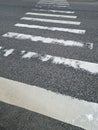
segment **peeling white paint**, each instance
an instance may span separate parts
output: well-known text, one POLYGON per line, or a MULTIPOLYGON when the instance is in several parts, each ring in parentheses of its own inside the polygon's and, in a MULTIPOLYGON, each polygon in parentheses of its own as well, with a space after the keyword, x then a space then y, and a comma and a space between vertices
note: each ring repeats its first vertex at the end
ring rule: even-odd
POLYGON ((97 63, 93 63, 84 61, 77 60, 65 58, 63 57, 59 57, 50 55, 46 55, 42 56, 43 55, 33 52, 28 52, 21 57, 23 58, 30 58, 28 59, 32 58, 36 58, 35 57, 42 61, 42 62, 46 62, 50 60, 53 64, 61 64, 65 66, 73 67, 75 69, 81 69, 89 72, 93 74, 97 74, 98 72, 98 64, 97 63))
POLYGON ((26 17, 22 17, 21 20, 27 20, 34 21, 47 22, 52 23, 65 24, 78 25, 82 24, 81 23, 81 22, 74 21, 70 21, 60 20, 46 19, 40 18, 26 17))
POLYGON ((27 34, 16 33, 12 32, 9 32, 5 34, 4 33, 3 37, 13 38, 21 40, 28 40, 36 42, 41 41, 43 43, 53 44, 57 44, 63 46, 69 46, 84 47, 88 47, 90 49, 94 49, 90 47, 92 46, 93 43, 84 43, 75 41, 61 39, 49 38, 39 36, 35 36, 27 34), (89 45, 91 44, 91 46, 89 45))
POLYGON ((56 31, 65 32, 77 34, 85 34, 86 30, 76 29, 65 28, 53 27, 44 26, 36 25, 31 25, 18 23, 14 25, 17 27, 30 28, 36 29, 40 29, 52 31, 56 31))
POLYGON ((4 52, 5 52, 4 56, 7 57, 13 53, 14 49, 5 49, 4 52))
MULTIPOLYGON (((96 63, 88 62, 79 60, 64 58, 65 57, 60 57, 49 55, 45 54, 47 55, 43 55, 35 52, 28 52, 24 50, 22 50, 21 52, 20 50, 20 55, 22 55, 21 59, 22 58, 27 59, 36 58, 42 61, 42 62, 46 62, 49 61, 54 64, 64 65, 66 67, 71 67, 75 69, 80 69, 84 71, 84 70, 89 72, 93 74, 98 74, 98 64, 96 63)), ((4 55, 4 57, 6 57, 12 54, 14 53, 12 52, 16 49, 6 49, 1 51, 5 52, 4 55)))
POLYGON ((37 53, 33 52, 28 52, 22 56, 24 57, 22 58, 29 58, 30 59, 32 57, 37 57, 37 53))

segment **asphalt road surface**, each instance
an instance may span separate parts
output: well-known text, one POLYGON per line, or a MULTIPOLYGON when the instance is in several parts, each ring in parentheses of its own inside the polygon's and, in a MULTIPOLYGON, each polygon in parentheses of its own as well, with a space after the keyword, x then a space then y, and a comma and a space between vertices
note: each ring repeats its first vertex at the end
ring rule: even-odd
MULTIPOLYGON (((79 0, 59 0, 61 1, 53 0, 54 1, 48 0, 21 0, 23 1, 15 0, 0 0, 0 77, 12 80, 31 85, 38 86, 47 90, 81 100, 98 104, 98 4, 97 0, 85 0, 87 1, 79 0)), ((71 125, 66 122, 62 122, 46 116, 28 110, 20 107, 5 103, 0 99, 0 130, 82 130, 84 129, 71 125)), ((97 130, 92 127, 90 130, 97 130)), ((97 116, 97 122, 98 120, 98 114, 97 116)))

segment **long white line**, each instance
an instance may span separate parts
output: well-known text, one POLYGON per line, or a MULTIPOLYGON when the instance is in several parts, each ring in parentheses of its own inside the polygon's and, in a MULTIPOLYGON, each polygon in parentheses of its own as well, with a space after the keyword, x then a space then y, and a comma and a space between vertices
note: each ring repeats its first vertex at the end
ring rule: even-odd
POLYGON ((35 36, 27 34, 17 33, 13 32, 9 32, 1 36, 11 38, 13 38, 21 40, 28 40, 36 42, 41 41, 42 43, 53 44, 57 44, 63 46, 70 46, 85 47, 85 46, 88 47, 89 49, 93 49, 93 43, 85 43, 74 41, 61 39, 49 38, 50 37, 45 38, 47 37, 35 36))
POLYGON ((49 7, 53 6, 51 7, 59 7, 60 9, 60 7, 64 8, 70 6, 68 5, 62 5, 50 4, 51 3, 47 4, 48 3, 44 4, 40 4, 40 3, 35 6, 37 7, 41 7, 45 6, 49 7))
POLYGON ((31 25, 18 23, 16 24, 15 25, 15 26, 20 27, 28 28, 39 29, 47 30, 54 31, 66 32, 78 34, 85 34, 86 30, 76 29, 65 28, 51 27, 45 26, 35 25, 31 25))
POLYGON ((53 17, 66 18, 77 18, 77 16, 67 15, 60 15, 54 14, 42 13, 36 13, 32 12, 28 12, 24 14, 29 15, 42 16, 53 17))
POLYGON ((61 64, 59 65, 63 64, 62 65, 71 67, 75 69, 79 69, 90 72, 90 73, 94 74, 98 74, 98 64, 97 63, 93 63, 84 61, 77 60, 65 58, 63 57, 59 57, 50 55, 46 55, 42 56, 42 55, 35 52, 28 52, 21 57, 25 59, 26 59, 30 58, 28 59, 33 58, 37 58, 43 62, 51 61, 51 63, 56 64, 61 64))
POLYGON ((33 9, 31 10, 40 11, 46 11, 56 13, 61 13, 70 14, 74 14, 76 12, 72 11, 68 11, 58 10, 51 10, 39 9, 33 9))
MULTIPOLYGON (((80 69, 84 71, 88 71, 90 73, 94 74, 98 74, 98 63, 95 63, 83 61, 80 60, 70 59, 62 57, 55 56, 49 55, 45 54, 47 55, 43 55, 35 52, 28 52, 25 50, 23 50, 20 52, 21 58, 25 59, 29 59, 36 58, 42 62, 45 62, 50 61, 50 63, 60 65, 64 65, 65 67, 69 67, 68 66, 73 68, 76 69, 80 70, 80 69)), ((4 56, 9 57, 7 56, 12 55, 14 54, 15 56, 15 53, 12 53, 16 50, 12 49, 7 49, 3 50, 2 48, 1 52, 5 52, 4 56)))
POLYGON ((67 4, 69 3, 66 1, 64 1, 60 0, 62 1, 57 0, 55 1, 51 0, 53 1, 47 0, 48 1, 43 0, 45 1, 39 1, 38 4, 40 3, 43 4, 51 4, 49 3, 59 5, 64 4, 62 5, 67 4))
POLYGON ((48 5, 46 6, 52 5, 50 6, 54 5, 58 7, 58 6, 62 6, 62 5, 66 7, 67 6, 70 4, 66 1, 60 1, 56 0, 56 1, 51 0, 53 1, 48 0, 46 1, 40 1, 36 4, 44 6, 42 5, 48 5))
POLYGON ((38 2, 37 5, 42 5, 42 6, 44 5, 51 6, 49 5, 54 6, 60 7, 61 6, 67 7, 69 5, 66 1, 66 4, 65 2, 63 3, 59 3, 59 1, 55 2, 38 2))
POLYGON ((37 18, 26 17, 22 17, 21 20, 28 20, 35 21, 46 22, 53 23, 66 24, 79 25, 82 23, 80 22, 72 21, 58 20, 47 19, 37 18))
POLYGON ((14 81, 6 79, 0 77, 0 101, 13 105, 35 112, 39 113, 58 120, 67 123, 83 128, 87 130, 98 130, 98 104, 81 100, 78 100, 78 99, 56 93, 47 90, 36 86, 32 86, 14 81))

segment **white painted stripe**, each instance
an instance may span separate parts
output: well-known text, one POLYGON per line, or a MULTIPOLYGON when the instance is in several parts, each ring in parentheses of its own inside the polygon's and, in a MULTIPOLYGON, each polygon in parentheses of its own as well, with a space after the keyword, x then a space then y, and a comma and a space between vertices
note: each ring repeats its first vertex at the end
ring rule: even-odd
POLYGON ((36 42, 41 41, 42 43, 55 44, 61 45, 64 46, 72 46, 83 47, 87 46, 89 49, 93 49, 93 43, 87 43, 83 44, 85 43, 75 41, 67 40, 66 41, 62 39, 49 38, 48 36, 48 38, 39 36, 35 36, 27 34, 16 33, 12 32, 9 32, 1 36, 6 37, 13 38, 21 40, 28 40, 36 42))
POLYGON ((53 5, 54 5, 58 7, 59 6, 65 6, 65 7, 69 5, 68 2, 64 2, 54 1, 46 1, 48 2, 44 1, 46 2, 39 2, 36 4, 40 5, 38 4, 44 5, 48 5, 46 6, 53 5))
POLYGON ((48 55, 41 56, 43 55, 33 52, 28 52, 21 57, 23 58, 30 58, 28 59, 33 58, 37 58, 41 60, 42 62, 46 62, 50 60, 53 64, 63 64, 61 65, 72 67, 76 69, 79 69, 87 71, 93 74, 97 74, 98 72, 98 64, 97 63, 93 63, 84 61, 77 60, 65 58, 64 57, 60 57, 48 55))
POLYGON ((35 25, 31 25, 18 23, 16 24, 15 25, 15 26, 20 27, 30 28, 37 29, 41 29, 46 30, 55 31, 66 32, 78 34, 85 34, 86 30, 74 29, 65 28, 51 27, 45 26, 35 25))
POLYGON ((60 95, 62 94, 52 92, 42 88, 25 84, 10 80, 2 78, 0 78, 0 101, 13 105, 35 112, 39 113, 66 123, 67 123, 83 128, 87 130, 98 130, 98 104, 96 103, 89 102, 70 97, 71 96, 60 95))
POLYGON ((60 4, 58 5, 63 4, 69 4, 67 3, 69 2, 65 1, 60 0, 62 1, 57 0, 53 1, 55 0, 50 1, 50 0, 45 1, 45 0, 42 1, 42 0, 37 3, 40 3, 45 4, 43 3, 47 4, 46 3, 56 4, 60 4))
MULTIPOLYGON (((60 57, 49 55, 45 55, 39 54, 35 52, 27 52, 26 50, 22 50, 20 53, 22 56, 22 58, 27 59, 36 58, 42 61, 42 62, 46 62, 49 61, 54 64, 59 64, 63 65, 67 67, 67 66, 72 67, 76 69, 81 69, 89 72, 93 74, 98 74, 98 63, 94 63, 83 61, 71 59, 66 58, 62 57, 60 57)), ((12 53, 14 50, 15 49, 6 49, 6 53, 3 55, 7 57, 8 56, 14 53, 12 53), (10 51, 12 50, 12 52, 10 51)), ((1 50, 4 52, 5 52, 5 50, 1 50)))
POLYGON ((49 6, 56 7, 60 7, 58 8, 63 7, 64 8, 70 6, 68 5, 60 5, 52 4, 48 3, 50 4, 37 4, 36 7, 41 7, 46 6, 51 7, 49 6))
POLYGON ((77 18, 77 16, 67 15, 61 15, 53 14, 41 13, 28 12, 24 14, 28 15, 32 15, 41 16, 53 17, 66 18, 77 18))
POLYGON ((43 5, 44 5, 44 4, 48 6, 51 4, 52 5, 54 5, 58 7, 59 6, 63 5, 64 6, 68 6, 70 4, 66 1, 62 1, 56 0, 55 1, 51 0, 53 1, 47 0, 48 1, 42 0, 37 3, 43 5))
POLYGON ((5 49, 4 52, 5 52, 4 56, 6 57, 12 54, 14 50, 15 49, 5 49))
POLYGON ((31 10, 40 11, 44 11, 56 13, 61 13, 70 14, 74 14, 76 12, 72 11, 68 11, 58 10, 51 10, 39 9, 33 9, 31 10))
POLYGON ((58 20, 46 19, 36 18, 26 17, 22 17, 21 20, 28 20, 35 21, 46 22, 53 23, 66 24, 79 25, 82 23, 80 22, 72 21, 58 20))
POLYGON ((62 8, 69 6, 67 5, 55 5, 55 7, 64 7, 62 8))

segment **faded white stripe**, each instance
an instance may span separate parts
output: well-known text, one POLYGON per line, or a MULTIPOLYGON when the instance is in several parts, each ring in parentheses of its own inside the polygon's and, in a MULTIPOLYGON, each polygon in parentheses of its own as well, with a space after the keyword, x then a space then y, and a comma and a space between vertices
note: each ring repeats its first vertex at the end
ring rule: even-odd
POLYGON ((61 15, 51 14, 43 13, 39 13, 27 12, 26 15, 31 15, 42 16, 53 17, 66 18, 77 18, 77 16, 67 15, 61 15))
POLYGON ((14 50, 15 49, 5 49, 4 52, 5 52, 4 56, 6 57, 12 54, 14 50))
POLYGON ((68 11, 58 10, 51 10, 39 9, 33 9, 31 10, 40 11, 46 11, 56 13, 61 13, 70 14, 74 14, 76 12, 72 11, 68 11))
POLYGON ((63 1, 55 1, 51 0, 53 1, 39 1, 38 4, 44 5, 44 4, 48 6, 51 5, 58 6, 56 7, 61 6, 65 6, 65 7, 69 5, 69 3, 65 1, 61 2, 63 1))
MULTIPOLYGON (((66 58, 62 57, 60 57, 49 55, 46 54, 46 55, 39 54, 35 52, 27 52, 26 50, 22 50, 20 53, 22 56, 22 58, 27 59, 36 58, 42 61, 42 62, 46 62, 49 61, 54 64, 61 64, 67 67, 67 66, 72 67, 76 69, 81 69, 89 72, 93 74, 97 74, 98 72, 98 63, 94 63, 83 61, 71 59, 66 58)), ((6 56, 6 57, 12 54, 13 54, 14 49, 6 49, 4 50, 1 51, 6 53, 3 55, 6 56)))
POLYGON ((93 43, 84 43, 75 41, 67 40, 66 41, 62 39, 48 38, 39 36, 35 36, 27 34, 16 33, 12 32, 9 32, 1 36, 6 37, 13 38, 21 40, 28 40, 36 42, 41 41, 42 43, 55 44, 61 45, 64 46, 70 46, 85 47, 85 46, 88 47, 89 49, 93 49, 93 43))
POLYGON ((53 1, 39 1, 38 4, 44 6, 42 5, 47 5, 47 6, 51 5, 52 6, 58 6, 56 7, 64 6, 65 7, 69 5, 70 4, 66 1, 55 1, 51 0, 53 1))
POLYGON ((15 26, 20 27, 30 28, 37 29, 41 29, 46 30, 55 31, 66 32, 78 34, 85 34, 86 30, 76 29, 63 28, 53 27, 44 26, 36 25, 31 25, 18 23, 16 24, 15 25, 15 26))
POLYGON ((80 22, 72 21, 58 20, 46 19, 36 18, 26 17, 22 17, 21 20, 28 20, 35 21, 46 22, 53 23, 66 24, 79 25, 82 23, 80 22))
POLYGON ((33 86, 25 84, 10 80, 2 78, 0 78, 0 101, 13 105, 24 108, 28 110, 36 112, 47 116, 73 125, 78 126, 87 130, 98 130, 98 104, 81 100, 78 100, 78 99, 56 93, 47 90, 36 86, 33 86))
POLYGON ((70 5, 59 5, 48 3, 50 4, 37 4, 36 7, 41 7, 46 6, 51 7, 49 6, 56 7, 60 7, 64 8, 70 5))
POLYGON ((65 58, 64 57, 60 57, 48 55, 41 56, 43 55, 33 52, 28 52, 21 57, 23 58, 30 58, 28 59, 32 58, 36 58, 35 57, 39 59, 43 62, 46 62, 50 60, 53 64, 63 64, 61 65, 72 67, 76 69, 81 69, 89 72, 93 74, 97 74, 98 72, 98 64, 97 63, 93 63, 84 61, 77 60, 65 58))

